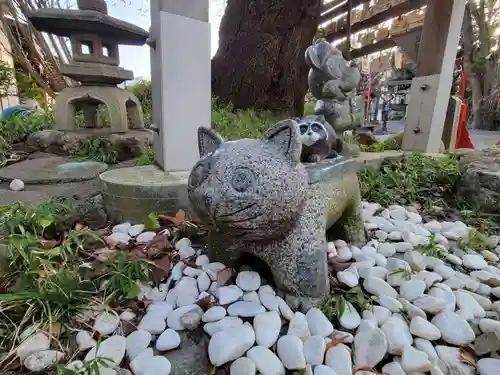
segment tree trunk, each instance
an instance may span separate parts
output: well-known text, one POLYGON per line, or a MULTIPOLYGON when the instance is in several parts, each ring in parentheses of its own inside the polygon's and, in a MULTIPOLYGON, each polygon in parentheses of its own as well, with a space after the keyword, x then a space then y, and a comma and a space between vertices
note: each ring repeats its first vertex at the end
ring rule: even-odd
POLYGON ((306 48, 310 45, 317 30, 322 0, 228 0, 225 12, 221 22, 219 33, 219 48, 212 61, 212 92, 221 102, 230 103, 237 109, 253 108, 298 116, 303 112, 305 94, 307 89, 307 75, 308 69, 304 57, 306 48))

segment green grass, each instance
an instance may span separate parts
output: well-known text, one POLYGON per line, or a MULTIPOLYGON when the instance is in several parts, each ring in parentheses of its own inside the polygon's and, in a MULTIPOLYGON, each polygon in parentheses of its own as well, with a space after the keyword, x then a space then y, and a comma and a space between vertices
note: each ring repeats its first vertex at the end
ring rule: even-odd
POLYGON ((24 141, 31 134, 38 131, 52 128, 54 124, 54 120, 52 111, 43 111, 39 110, 34 112, 26 118, 12 116, 6 119, 0 120, 0 135, 7 143, 11 144, 24 141))
MULTIPOLYGON (((105 303, 120 303, 135 298, 139 291, 136 283, 148 281, 149 261, 141 260, 127 259, 125 253, 118 251, 106 261, 98 262, 93 254, 93 250, 105 247, 105 243, 99 234, 76 222, 74 207, 54 201, 48 201, 38 206, 30 206, 19 203, 0 208, 0 227, 5 235, 6 250, 0 261, 0 353, 9 352, 18 342, 19 334, 34 323, 46 332, 56 325, 65 328, 69 332, 75 318, 86 311, 94 305, 105 303), (81 266, 85 263, 90 264, 91 268, 81 266)), ((69 340, 67 335, 58 340, 69 340)))

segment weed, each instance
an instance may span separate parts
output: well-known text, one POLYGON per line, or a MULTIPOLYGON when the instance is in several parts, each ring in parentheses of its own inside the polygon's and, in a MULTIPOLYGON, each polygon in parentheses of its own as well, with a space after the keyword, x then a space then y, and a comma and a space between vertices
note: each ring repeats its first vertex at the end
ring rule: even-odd
POLYGON ((459 247, 465 250, 469 249, 470 250, 478 251, 487 250, 489 247, 489 241, 488 236, 484 234, 477 230, 473 230, 469 232, 467 239, 460 239, 458 242, 459 247))
POLYGON ((155 163, 155 157, 154 150, 152 146, 147 146, 145 149, 143 154, 136 160, 136 164, 137 166, 146 165, 150 165, 155 163))
POLYGON ((69 216, 71 210, 69 206, 54 200, 49 200, 37 206, 26 205, 21 202, 15 203, 11 205, 0 207, 0 228, 10 234, 22 234, 29 232, 35 235, 40 236, 49 234, 54 235, 62 224, 65 223, 69 216))
POLYGON ((26 117, 13 116, 0 120, 0 136, 2 137, 10 144, 24 141, 29 135, 35 132, 52 128, 54 122, 53 113, 50 111, 35 111, 26 117))
MULTIPOLYGON (((101 375, 101 368, 111 368, 115 366, 115 365, 112 359, 104 357, 97 357, 83 363, 83 366, 77 370, 72 370, 58 366, 56 371, 50 373, 47 375, 101 375)), ((96 353, 100 344, 100 340, 98 340, 96 348, 96 353)))
POLYGON ((86 139, 81 145, 79 149, 73 156, 82 159, 89 159, 100 162, 108 164, 116 164, 118 161, 118 152, 111 142, 107 139, 103 137, 94 137, 86 139))
POLYGON ((149 262, 141 259, 131 260, 127 260, 127 257, 125 253, 119 253, 115 259, 107 262, 108 272, 100 279, 104 282, 105 288, 105 292, 108 298, 113 300, 130 299, 135 298, 141 292, 137 282, 144 283, 148 282, 148 268, 149 262))
POLYGON ((331 320, 340 318, 343 314, 348 305, 347 302, 353 305, 354 308, 359 311, 370 310, 372 306, 373 302, 371 298, 359 285, 346 291, 341 289, 335 289, 333 294, 324 299, 320 306, 321 311, 331 320))
POLYGON ((407 268, 402 267, 397 269, 396 269, 391 272, 390 275, 394 275, 401 274, 404 279, 406 280, 410 280, 412 276, 413 272, 411 269, 407 269, 407 268))
POLYGON ((446 253, 439 245, 436 240, 436 238, 434 234, 432 234, 429 238, 429 244, 425 245, 421 245, 416 247, 415 250, 420 252, 425 255, 443 260, 446 259, 446 253))

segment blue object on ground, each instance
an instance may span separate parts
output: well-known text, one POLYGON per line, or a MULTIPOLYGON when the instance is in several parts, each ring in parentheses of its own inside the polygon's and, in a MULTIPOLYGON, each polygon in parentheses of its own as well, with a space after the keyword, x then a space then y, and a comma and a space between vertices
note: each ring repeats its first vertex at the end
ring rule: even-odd
POLYGON ((27 118, 31 113, 33 111, 25 108, 25 107, 18 105, 15 106, 11 106, 6 108, 2 111, 0 115, 0 119, 5 119, 9 117, 16 116, 27 118))

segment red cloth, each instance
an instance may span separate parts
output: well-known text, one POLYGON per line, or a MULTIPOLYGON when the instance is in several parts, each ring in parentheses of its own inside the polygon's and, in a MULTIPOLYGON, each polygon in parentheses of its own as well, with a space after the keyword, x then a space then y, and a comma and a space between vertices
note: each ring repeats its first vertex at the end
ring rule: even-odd
POLYGON ((456 141, 456 149, 465 148, 470 149, 474 149, 474 146, 470 138, 469 132, 467 128, 468 108, 466 104, 462 103, 459 125, 458 125, 456 141))

